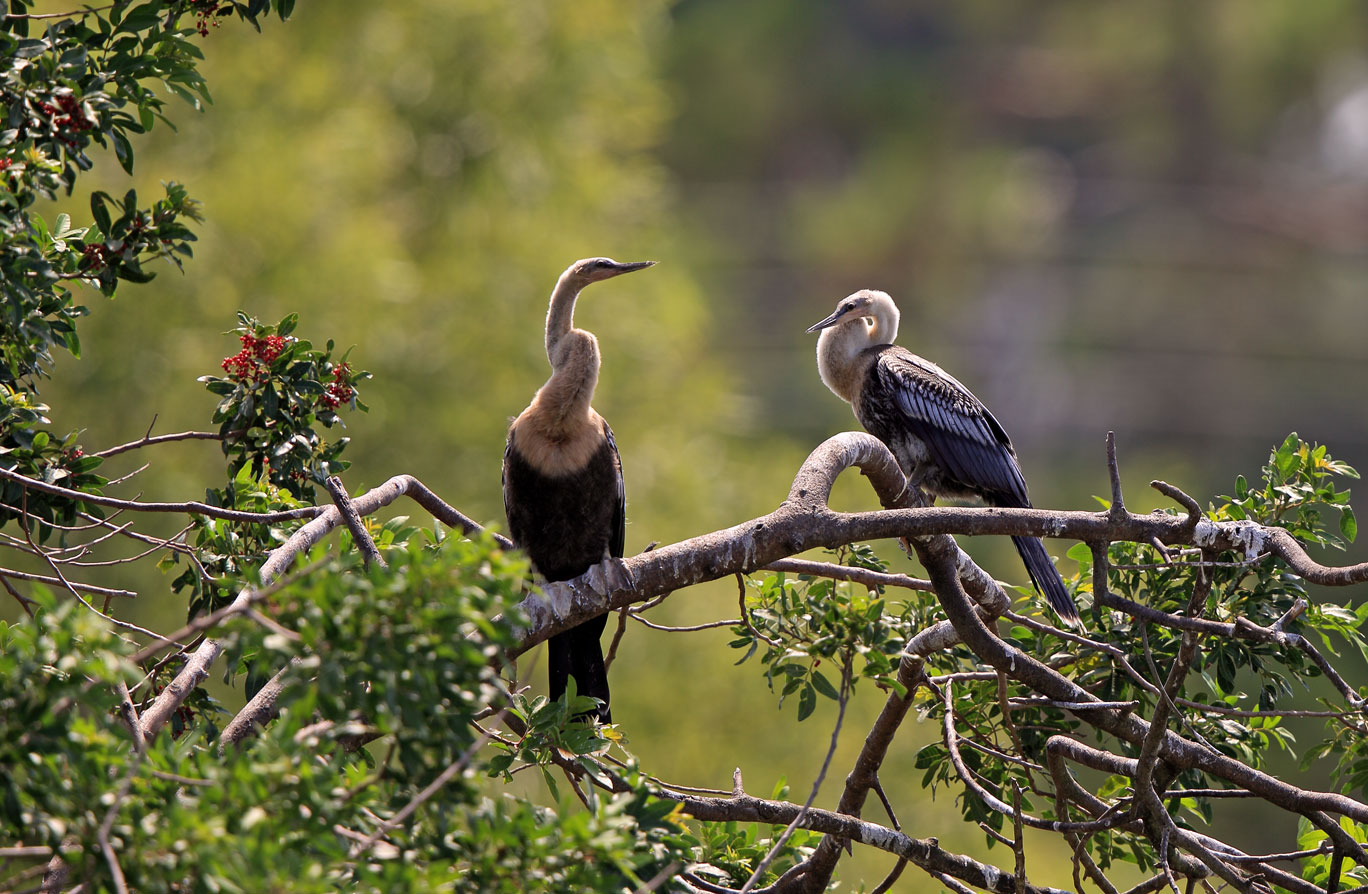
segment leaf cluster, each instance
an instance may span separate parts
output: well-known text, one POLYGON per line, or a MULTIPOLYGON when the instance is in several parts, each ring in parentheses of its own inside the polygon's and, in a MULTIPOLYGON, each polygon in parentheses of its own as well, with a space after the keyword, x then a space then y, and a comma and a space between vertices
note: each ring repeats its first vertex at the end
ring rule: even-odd
POLYGON ((1354 541, 1357 531, 1356 518, 1349 503, 1350 491, 1336 489, 1336 476, 1357 480, 1359 475, 1353 467, 1329 456, 1325 445, 1315 445, 1302 441, 1294 431, 1271 454, 1262 471, 1262 487, 1250 488, 1243 475, 1236 479, 1234 495, 1217 498, 1226 502, 1215 510, 1214 518, 1251 519, 1264 524, 1283 527, 1304 543, 1341 549, 1354 541), (1339 514, 1338 536, 1328 533, 1322 519, 1323 509, 1337 509, 1339 514))
MULTIPOLYGON (((31 393, 0 385, 0 468, 65 488, 97 494, 108 481, 94 472, 102 463, 101 457, 85 455, 77 443, 78 432, 73 432, 59 440, 40 427, 48 422, 46 406, 37 402, 31 393)), ((78 513, 85 512, 97 517, 104 517, 100 507, 26 490, 16 483, 7 480, 0 484, 0 526, 25 514, 36 523, 38 542, 48 541, 54 525, 69 526, 78 521, 78 513)))
MULTIPOLYGON (((248 469, 253 480, 262 479, 300 499, 313 503, 314 485, 346 469, 349 463, 339 458, 349 439, 325 441, 315 426, 329 428, 342 423, 337 411, 344 405, 364 412, 367 408, 357 397, 357 384, 371 377, 369 372, 353 371, 346 360, 348 352, 333 360, 334 344, 330 339, 322 350, 293 335, 299 317, 293 313, 272 326, 239 312, 239 324, 232 332, 238 334, 244 350, 222 361, 225 375, 199 378, 210 392, 221 397, 212 418, 218 425, 230 478, 248 469)), ((224 497, 228 506, 234 498, 231 491, 224 497)))
MULTIPOLYGON (((880 685, 903 689, 895 676, 903 645, 916 627, 919 612, 930 607, 928 598, 890 605, 882 588, 804 575, 773 574, 745 579, 747 590, 743 605, 746 617, 741 625, 730 628, 737 638, 728 643, 733 648, 746 650, 737 665, 758 654, 770 691, 779 691, 780 703, 797 692, 799 721, 804 720, 815 710, 818 695, 837 701, 843 697, 842 688, 852 687, 859 676, 876 680, 880 685), (820 669, 824 662, 835 672, 835 681, 820 669)), ((846 564, 883 572, 887 567, 864 544, 837 552, 846 564)))
MULTIPOLYGON (((200 220, 198 204, 179 183, 165 183, 165 196, 145 206, 131 189, 120 199, 99 191, 90 196, 90 222, 74 226, 70 213, 59 213, 50 224, 34 210, 39 201, 59 201, 74 194, 79 176, 93 167, 92 150, 111 147, 121 166, 131 174, 134 162, 132 138, 167 120, 163 90, 198 107, 210 97, 197 67, 203 55, 196 44, 194 20, 206 7, 204 0, 127 1, 32 19, 28 0, 10 1, 0 34, 0 92, 6 114, 0 124, 0 461, 6 469, 95 494, 105 481, 91 473, 100 461, 82 454, 72 433, 64 436, 44 430, 46 409, 37 398, 36 381, 50 370, 57 347, 80 357, 77 323, 89 310, 77 300, 71 284, 84 283, 111 297, 120 281, 142 283, 155 275, 144 265, 162 259, 180 267, 195 237, 186 224, 200 220)), ((47 538, 50 523, 68 524, 84 506, 31 497, 27 509, 40 523, 40 537, 47 538)), ((266 1, 209 3, 215 12, 229 12, 254 24, 273 7, 266 1)), ((12 485, 5 486, 0 525, 15 517, 20 495, 12 485)), ((293 0, 275 0, 274 10, 287 17, 293 0)))

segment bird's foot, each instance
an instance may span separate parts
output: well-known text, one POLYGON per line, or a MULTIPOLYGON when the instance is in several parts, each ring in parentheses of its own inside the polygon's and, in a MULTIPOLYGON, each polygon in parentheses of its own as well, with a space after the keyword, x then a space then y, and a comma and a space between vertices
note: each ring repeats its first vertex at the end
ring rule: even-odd
POLYGON ((633 589, 636 584, 635 577, 621 558, 611 557, 589 569, 587 573, 587 584, 598 596, 605 596, 611 591, 633 589))
POLYGON ((633 589, 637 586, 635 576, 622 558, 611 557, 604 562, 605 576, 612 589, 633 589))

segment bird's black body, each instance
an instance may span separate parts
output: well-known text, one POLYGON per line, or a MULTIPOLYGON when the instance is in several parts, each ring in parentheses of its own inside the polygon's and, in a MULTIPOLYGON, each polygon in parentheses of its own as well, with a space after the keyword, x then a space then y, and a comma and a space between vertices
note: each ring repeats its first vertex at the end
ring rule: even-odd
MULTIPOLYGON (((866 349, 866 371, 853 410, 864 428, 888 445, 910 482, 934 496, 982 498, 989 506, 1031 508, 1026 484, 1008 435, 986 407, 965 387, 934 364, 898 346, 887 344, 866 349)), ((1011 538, 1036 586, 1065 621, 1077 622, 1077 610, 1040 539, 1028 537, 1011 538)))
MULTIPOLYGON (((839 301, 836 311, 807 330, 818 333, 817 362, 820 377, 832 392, 849 403, 864 428, 887 444, 910 483, 934 497, 976 497, 996 507, 1030 508, 1026 485, 1009 437, 987 408, 965 387, 934 364, 894 344, 901 315, 889 294, 866 288, 839 301)), ((1036 587, 1066 624, 1078 624, 1076 607, 1039 538, 1013 537, 1013 541, 1036 587)))
MULTIPOLYGON (((591 406, 601 364, 598 342, 592 333, 573 327, 573 315, 578 295, 587 285, 652 266, 653 261, 621 263, 608 258, 587 258, 574 263, 562 273, 552 293, 546 319, 545 344, 552 375, 510 425, 503 466, 503 492, 510 536, 529 556, 536 571, 550 582, 573 579, 606 560, 623 557, 625 536, 625 493, 619 452, 609 425, 591 406)), ((602 703, 597 715, 604 723, 611 722, 607 676, 600 638, 606 623, 605 614, 549 638, 549 697, 559 700, 573 676, 579 694, 595 697, 602 703)))
MULTIPOLYGON (((503 487, 509 533, 515 544, 526 551, 536 571, 549 582, 573 579, 608 557, 623 557, 625 536, 625 493, 619 453, 610 428, 603 422, 600 445, 583 467, 557 476, 540 471, 519 450, 516 435, 510 437, 505 451, 503 487)), ((604 704, 598 714, 603 723, 611 722, 608 685, 600 639, 608 616, 602 615, 550 638, 548 645, 550 697, 557 700, 564 694, 569 677, 575 678, 579 694, 599 698, 604 704)))

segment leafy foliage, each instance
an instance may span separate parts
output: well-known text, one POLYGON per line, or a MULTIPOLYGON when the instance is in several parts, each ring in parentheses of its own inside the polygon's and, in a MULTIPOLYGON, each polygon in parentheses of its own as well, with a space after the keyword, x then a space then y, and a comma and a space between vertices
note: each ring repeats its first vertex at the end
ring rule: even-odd
POLYGON ((126 659, 132 648, 109 625, 72 599, 58 601, 50 592, 38 588, 32 595, 38 610, 35 617, 14 626, 0 622, 0 814, 9 837, 21 829, 23 839, 55 847, 70 835, 93 847, 101 814, 92 808, 127 770, 131 760, 130 739, 116 721, 117 683, 135 684, 140 674, 126 659))
MULTIPOLYGON (((884 685, 902 689, 896 678, 898 656, 910 634, 918 628, 919 614, 935 602, 928 598, 890 607, 883 589, 803 575, 791 581, 786 574, 778 573, 746 580, 749 590, 744 603, 747 617, 742 625, 731 628, 736 637, 730 647, 747 651, 737 663, 748 660, 764 647, 759 657, 772 692, 779 682, 780 705, 791 694, 798 693, 798 721, 808 718, 816 707, 818 695, 838 701, 860 676, 873 679, 884 685), (835 676, 835 681, 820 669, 824 661, 835 676)), ((888 568, 865 546, 859 545, 839 553, 852 565, 884 572, 888 568)))
MULTIPOLYGON (((1203 618, 1269 627, 1280 623, 1290 635, 1316 637, 1327 649, 1346 642, 1368 659, 1367 607, 1347 608, 1318 599, 1297 619, 1288 615, 1295 601, 1308 595, 1304 584, 1271 556, 1208 555, 1194 549, 1180 556, 1162 555, 1152 545, 1117 542, 1107 550, 1109 591, 1117 597, 1182 615, 1203 574, 1211 581, 1205 604, 1197 607, 1203 618)), ((1323 673, 1306 651, 1268 640, 1234 636, 1205 639, 1192 672, 1178 693, 1183 733, 1255 768, 1266 766, 1275 753, 1292 751, 1295 736, 1278 713, 1311 691, 1332 711, 1347 707, 1314 684, 1323 673)), ((1059 651, 1058 640, 1035 627, 1014 625, 1009 632, 1014 645, 1054 667, 1072 670, 1071 678, 1103 700, 1135 704, 1135 712, 1147 717, 1156 709, 1156 694, 1140 685, 1133 673, 1153 683, 1175 662, 1182 639, 1175 630, 1094 605, 1086 637, 1113 651, 1086 646, 1059 651)), ((1292 435, 1272 453, 1261 475, 1264 487, 1253 491, 1240 478, 1235 495, 1207 512, 1214 521, 1247 520, 1286 528, 1300 539, 1320 546, 1341 547, 1353 529, 1328 530, 1321 513, 1329 508, 1352 520, 1347 491, 1337 488, 1336 477, 1358 478, 1354 469, 1292 435)), ((1017 753, 1037 764, 1045 764, 1044 744, 1052 735, 1077 733, 1082 723, 1060 708, 1019 704, 1006 711, 1010 690, 1000 691, 996 679, 962 678, 955 683, 955 725, 957 736, 998 751, 1017 753)), ((1009 801, 1013 782, 1023 787, 1023 809, 1056 819, 1053 802, 1047 782, 1027 766, 991 759, 982 749, 963 746, 962 758, 979 783, 998 797, 1009 801)), ((1363 789, 1368 772, 1358 727, 1333 716, 1327 723, 1327 738, 1304 751, 1306 762, 1330 753, 1340 753, 1339 783, 1344 790, 1363 789)), ((1088 849, 1103 869, 1120 859, 1150 870, 1158 865, 1151 841, 1113 829, 1088 839, 1088 849)), ((924 746, 916 758, 926 786, 953 785, 957 777, 944 742, 924 746)), ((968 793, 959 803, 966 819, 1000 831, 1005 818, 968 793)), ((1080 593, 1093 592, 1093 550, 1081 543, 1068 552, 1077 564, 1080 593)), ((1175 799, 1175 804, 1191 819, 1211 820, 1212 802, 1197 797, 1175 799)), ((1219 788, 1217 779, 1189 770, 1170 782, 1173 789, 1219 788)), ((927 674, 953 674, 962 667, 953 655, 928 657, 927 674)), ((1126 797, 1129 781, 1115 777, 1098 791, 1100 797, 1126 797)), ((923 712, 940 716, 944 707, 933 693, 922 705, 923 712)))
MULTIPOLYGON (((198 206, 177 183, 166 184, 166 197, 142 208, 131 189, 120 201, 98 191, 90 197, 91 224, 73 229, 69 215, 60 215, 51 227, 32 211, 35 202, 72 194, 80 174, 92 168, 91 147, 111 147, 123 168, 131 174, 135 160, 130 136, 143 133, 165 118, 165 102, 151 85, 158 84, 196 107, 210 98, 196 67, 203 55, 191 38, 199 28, 187 23, 202 12, 232 12, 254 23, 271 5, 264 0, 247 3, 134 2, 119 0, 109 6, 48 19, 41 35, 30 35, 29 2, 13 2, 0 37, 0 57, 9 61, 0 72, 0 92, 8 112, 0 134, 0 292, 6 309, 0 328, 4 349, 0 385, 13 386, 38 375, 52 362, 51 347, 60 346, 80 355, 74 322, 87 311, 75 302, 68 283, 80 280, 112 296, 118 281, 145 282, 153 276, 142 265, 161 258, 180 265, 180 257, 190 257, 193 235, 184 222, 199 220, 198 206)), ((276 8, 283 18, 292 4, 277 1, 276 8)))
MULTIPOLYGON (((35 400, 31 393, 0 385, 0 468, 51 484, 88 493, 97 493, 107 480, 92 472, 103 463, 99 456, 87 456, 77 444, 78 433, 72 432, 60 441, 39 427, 49 422, 45 414, 49 408, 35 400)), ((76 522, 80 511, 102 516, 98 507, 65 498, 27 491, 14 481, 0 483, 0 526, 25 514, 36 522, 39 543, 48 540, 54 524, 69 526, 76 522)))
MULTIPOLYGON (((92 473, 100 459, 83 455, 74 433, 63 436, 43 430, 46 409, 36 397, 36 380, 52 366, 54 347, 81 356, 76 324, 89 310, 75 299, 72 283, 84 283, 112 297, 119 282, 146 283, 154 274, 143 265, 162 259, 180 267, 195 237, 186 224, 200 219, 198 204, 179 183, 165 184, 165 196, 145 207, 131 189, 120 200, 98 190, 90 196, 90 223, 74 227, 70 213, 59 213, 51 225, 35 212, 35 203, 71 197, 81 174, 93 168, 92 148, 112 148, 122 168, 131 173, 135 161, 130 137, 150 130, 158 119, 169 124, 156 84, 196 106, 210 98, 196 66, 203 55, 192 39, 198 28, 189 22, 204 13, 232 13, 255 24, 272 6, 267 0, 244 2, 118 2, 54 17, 29 18, 27 0, 12 0, 0 31, 0 93, 7 113, 0 130, 0 386, 0 467, 93 494, 106 482, 92 473), (40 35, 30 26, 44 23, 40 35)), ((45 540, 51 523, 71 524, 82 505, 30 497, 28 508, 45 540)), ((6 484, 0 524, 16 517, 20 494, 16 486, 6 484)), ((284 18, 292 0, 276 0, 275 9, 284 18)))
POLYGON ((1311 544, 1343 549, 1346 542, 1353 542, 1357 532, 1356 518, 1349 504, 1350 491, 1336 489, 1335 476, 1358 479, 1358 472, 1346 463, 1329 458, 1325 444, 1317 446, 1302 441, 1293 432, 1272 453, 1263 470, 1262 488, 1251 489, 1242 475, 1236 479, 1234 496, 1219 497, 1226 502, 1214 517, 1218 519, 1253 520, 1286 528, 1298 539, 1311 544), (1339 510, 1339 536, 1328 534, 1322 523, 1321 508, 1330 508, 1339 510))
POLYGON ((243 350, 223 360, 224 377, 206 376, 200 379, 211 393, 222 396, 212 418, 219 428, 231 478, 248 468, 252 478, 264 480, 297 498, 313 502, 313 485, 349 467, 339 456, 349 442, 345 437, 326 443, 314 427, 316 423, 328 428, 341 423, 337 410, 345 405, 365 412, 366 406, 357 399, 356 384, 371 377, 367 372, 353 371, 344 356, 335 362, 332 358, 334 344, 330 339, 323 351, 292 335, 299 320, 292 314, 273 327, 240 312, 237 332, 243 350))

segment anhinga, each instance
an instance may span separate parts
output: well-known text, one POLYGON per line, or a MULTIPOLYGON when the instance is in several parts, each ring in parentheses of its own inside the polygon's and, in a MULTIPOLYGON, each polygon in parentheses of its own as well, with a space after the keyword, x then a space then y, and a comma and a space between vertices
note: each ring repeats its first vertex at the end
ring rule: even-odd
MULTIPOLYGON (((553 373, 528 406, 510 425, 503 462, 503 494, 510 537, 527 553, 536 571, 548 581, 571 580, 608 557, 623 557, 625 533, 625 493, 619 453, 610 426, 591 406, 600 367, 600 354, 594 334, 573 327, 573 312, 580 290, 592 283, 651 266, 654 262, 620 263, 604 257, 576 261, 561 275, 552 294, 546 322, 545 345, 553 373)), ((549 638, 549 695, 554 701, 564 694, 569 677, 575 678, 579 694, 595 697, 602 702, 598 715, 604 723, 610 722, 609 693, 600 637, 606 623, 606 614, 549 638)))
MULTIPOLYGON (((935 497, 978 497, 991 506, 1030 508, 1027 487, 1008 435, 986 407, 969 390, 935 364, 891 343, 896 339, 900 314, 891 297, 883 291, 861 290, 842 300, 831 315, 808 329, 809 333, 821 330, 817 348, 819 374, 829 389, 851 405, 860 424, 888 446, 911 483, 935 497)), ((1080 623, 1076 607, 1039 538, 1012 537, 1014 543, 1034 583, 1058 615, 1071 626, 1080 623)))

